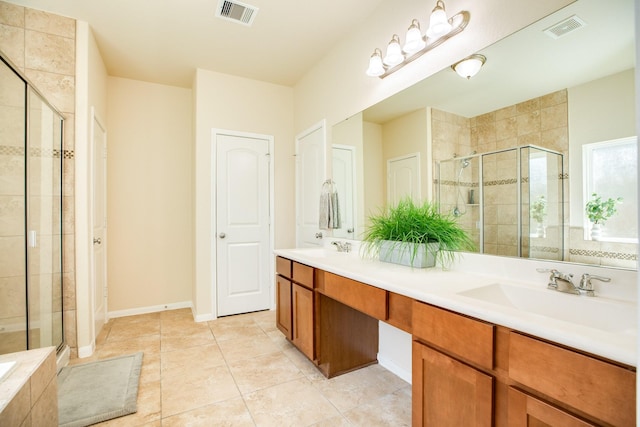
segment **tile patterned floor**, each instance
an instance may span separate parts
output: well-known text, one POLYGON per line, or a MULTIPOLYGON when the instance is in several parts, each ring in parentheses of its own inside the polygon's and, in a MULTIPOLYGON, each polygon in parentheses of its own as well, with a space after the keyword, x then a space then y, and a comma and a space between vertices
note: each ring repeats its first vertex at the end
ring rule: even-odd
POLYGON ((74 364, 142 351, 144 355, 139 389, 137 413, 102 423, 98 426, 279 426, 411 426, 411 386, 380 366, 375 365, 328 380, 294 347, 288 342, 275 326, 275 312, 269 311, 227 317, 204 323, 194 323, 190 309, 184 309, 113 319, 104 328, 98 340, 96 351, 92 357, 72 360, 74 364))

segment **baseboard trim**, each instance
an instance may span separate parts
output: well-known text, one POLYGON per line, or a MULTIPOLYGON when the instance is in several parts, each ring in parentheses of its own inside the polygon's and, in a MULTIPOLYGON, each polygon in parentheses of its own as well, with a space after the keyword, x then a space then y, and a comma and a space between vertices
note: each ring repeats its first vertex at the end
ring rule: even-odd
POLYGON ((410 384, 412 383, 412 375, 411 371, 407 371, 396 364, 389 359, 382 356, 378 353, 377 357, 379 365, 380 365, 391 372, 410 384))
POLYGON ((198 323, 208 321, 215 320, 216 318, 212 313, 197 315, 193 306, 192 308, 192 312, 194 319, 194 321, 198 323))
POLYGON ((78 358, 84 358, 89 357, 94 354, 95 348, 95 344, 93 341, 91 344, 87 346, 83 346, 78 348, 78 358))
POLYGON ((152 306, 121 310, 113 311, 108 312, 108 318, 110 319, 127 316, 145 314, 178 309, 188 308, 192 308, 192 301, 185 301, 184 302, 174 303, 152 306))

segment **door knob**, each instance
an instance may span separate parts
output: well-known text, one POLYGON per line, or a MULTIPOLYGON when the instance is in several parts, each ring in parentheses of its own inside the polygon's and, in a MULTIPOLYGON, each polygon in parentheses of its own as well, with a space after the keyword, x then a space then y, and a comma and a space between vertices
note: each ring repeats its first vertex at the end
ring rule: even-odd
POLYGON ((101 238, 94 238, 93 241, 94 244, 96 244, 100 245, 101 243, 101 238))
POLYGON ((220 233, 219 234, 219 238, 224 239, 226 236, 227 235, 223 232, 222 232, 220 233))

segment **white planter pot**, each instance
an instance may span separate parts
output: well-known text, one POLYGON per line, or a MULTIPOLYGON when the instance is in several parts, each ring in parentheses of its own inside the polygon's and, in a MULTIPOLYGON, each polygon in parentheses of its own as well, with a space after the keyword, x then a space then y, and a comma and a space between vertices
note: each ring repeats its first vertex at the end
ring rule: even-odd
POLYGON ((439 243, 417 244, 407 243, 395 241, 382 241, 379 250, 379 257, 380 261, 409 266, 416 268, 426 268, 435 266, 436 259, 436 255, 439 249, 439 243))
POLYGON ((599 241, 601 237, 602 231, 601 224, 592 224, 591 233, 591 239, 594 241, 599 241))

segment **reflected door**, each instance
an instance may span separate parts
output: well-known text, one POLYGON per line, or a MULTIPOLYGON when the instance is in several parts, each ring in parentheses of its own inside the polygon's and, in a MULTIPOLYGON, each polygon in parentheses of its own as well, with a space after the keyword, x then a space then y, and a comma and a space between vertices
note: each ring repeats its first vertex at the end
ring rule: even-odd
POLYGON ((341 228, 333 230, 333 236, 340 238, 354 239, 356 235, 355 222, 356 215, 355 210, 356 193, 355 182, 355 147, 334 144, 332 147, 332 170, 333 180, 337 189, 341 219, 341 228))
POLYGON ((406 197, 410 197, 414 201, 420 201, 420 164, 419 153, 415 153, 410 155, 387 160, 387 198, 388 204, 393 206, 397 205, 399 201, 406 197))
POLYGON ((324 122, 319 125, 315 126, 298 136, 296 140, 296 219, 297 223, 296 232, 296 247, 311 247, 321 245, 323 233, 319 227, 320 196, 323 183, 325 179, 325 135, 324 122))

